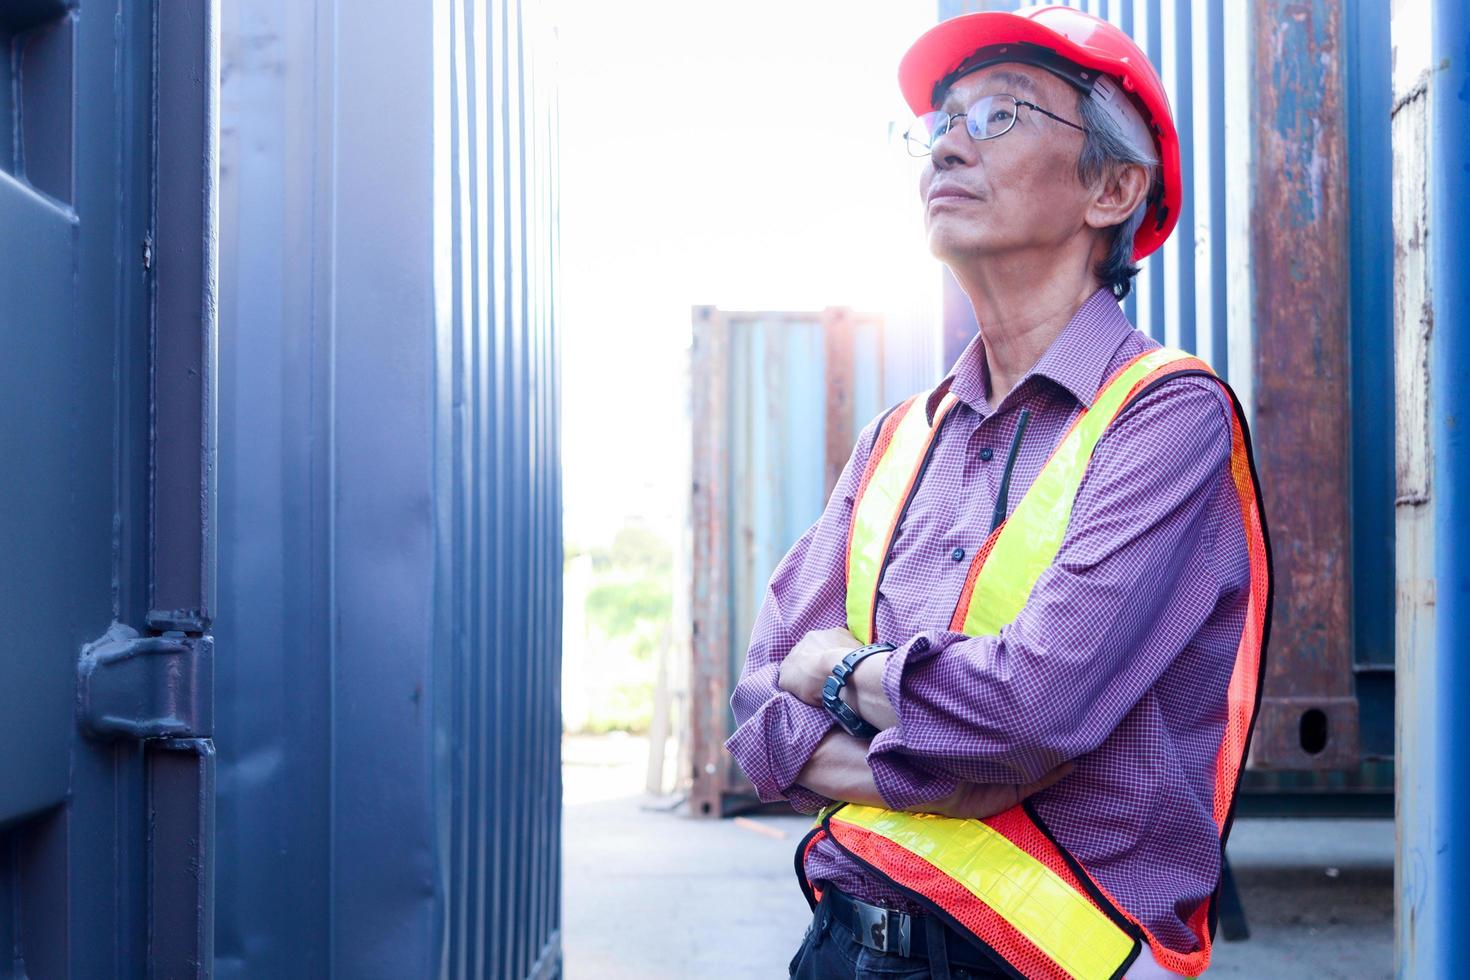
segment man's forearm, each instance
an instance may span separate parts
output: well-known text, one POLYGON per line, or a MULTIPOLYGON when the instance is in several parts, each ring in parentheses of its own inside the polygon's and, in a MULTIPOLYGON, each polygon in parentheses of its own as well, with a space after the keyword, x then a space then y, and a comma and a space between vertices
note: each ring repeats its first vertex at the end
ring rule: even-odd
MULTIPOLYGON (((834 669, 842 659, 862 645, 846 628, 830 628, 806 633, 780 664, 779 686, 809 705, 821 708, 823 687, 834 669)), ((856 711, 867 722, 880 729, 891 727, 898 723, 898 715, 888 701, 882 686, 882 674, 888 654, 879 652, 863 658, 851 672, 839 697, 856 711)))
POLYGON ((889 653, 877 653, 865 659, 849 677, 843 697, 865 721, 881 730, 897 726, 899 718, 882 686, 882 675, 889 653))
MULTIPOLYGON (((834 800, 880 807, 888 806, 878 789, 874 776, 866 760, 868 743, 835 728, 819 742, 812 756, 800 772, 797 786, 834 800)), ((917 801, 904 807, 907 811, 929 813, 958 818, 982 819, 1009 809, 1031 794, 1046 788, 1067 775, 1072 767, 1069 763, 1048 773, 1039 780, 1028 785, 957 783, 941 797, 917 801)))
POLYGON ((798 774, 797 783, 809 790, 835 800, 878 806, 885 806, 866 760, 868 743, 835 728, 823 737, 809 760, 798 774))

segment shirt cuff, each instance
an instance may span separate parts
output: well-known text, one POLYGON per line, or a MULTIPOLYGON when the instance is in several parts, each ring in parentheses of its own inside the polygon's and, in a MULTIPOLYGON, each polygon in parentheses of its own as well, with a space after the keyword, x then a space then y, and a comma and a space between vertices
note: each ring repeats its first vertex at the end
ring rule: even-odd
POLYGON ((725 746, 751 781, 763 803, 790 799, 788 792, 820 742, 836 722, 825 709, 805 703, 786 691, 780 691, 761 706, 726 740, 725 746))
POLYGON ((960 752, 960 747, 975 745, 975 734, 964 729, 960 719, 934 712, 929 697, 915 687, 939 683, 949 694, 949 685, 931 675, 942 666, 934 659, 955 644, 972 639, 963 634, 944 630, 919 633, 888 656, 881 678, 881 686, 898 720, 893 726, 883 730, 872 740, 867 758, 880 792, 888 796, 885 785, 893 785, 893 798, 923 802, 941 798, 955 789, 959 782, 1008 783, 1027 782, 1012 764, 960 752))
POLYGON ((787 800, 796 812, 808 815, 813 815, 817 813, 823 808, 832 804, 836 801, 806 788, 798 784, 792 784, 787 791, 787 800))
POLYGON ((921 632, 889 654, 886 659, 880 680, 883 691, 899 720, 894 728, 902 727, 904 701, 901 685, 905 666, 911 660, 917 664, 939 653, 928 632, 921 632))
POLYGON ((880 682, 885 695, 899 717, 898 723, 875 736, 870 744, 867 760, 879 793, 889 808, 900 810, 942 799, 952 794, 958 788, 958 779, 923 768, 913 760, 901 757, 894 750, 903 746, 901 680, 905 662, 926 660, 938 652, 927 633, 919 633, 887 656, 880 682))
POLYGON ((932 772, 896 753, 880 751, 879 735, 870 747, 867 760, 880 796, 890 809, 906 810, 920 804, 929 803, 948 797, 956 791, 960 781, 952 777, 932 772))

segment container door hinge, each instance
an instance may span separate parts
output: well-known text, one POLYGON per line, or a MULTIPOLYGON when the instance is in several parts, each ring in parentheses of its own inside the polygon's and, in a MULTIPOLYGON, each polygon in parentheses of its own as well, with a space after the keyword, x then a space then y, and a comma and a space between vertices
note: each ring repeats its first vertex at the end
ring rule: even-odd
POLYGON ((212 668, 213 638, 207 635, 191 635, 178 631, 166 631, 159 635, 141 636, 133 628, 115 621, 102 637, 83 646, 78 665, 78 720, 85 734, 97 739, 209 738, 212 734, 212 668))

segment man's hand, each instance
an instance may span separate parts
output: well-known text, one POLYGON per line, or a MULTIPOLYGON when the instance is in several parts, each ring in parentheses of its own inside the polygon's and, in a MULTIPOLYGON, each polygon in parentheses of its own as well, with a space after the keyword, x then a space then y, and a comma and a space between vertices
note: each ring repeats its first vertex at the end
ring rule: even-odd
POLYGON ((908 812, 923 812, 964 819, 983 819, 1000 813, 1018 804, 1026 798, 1052 785, 1070 773, 1075 765, 1067 761, 1036 781, 1027 785, 987 784, 960 782, 955 792, 942 800, 919 804, 908 808, 908 812))
MULTIPOLYGON (((845 655, 864 646, 848 629, 841 627, 807 632, 780 664, 779 687, 812 706, 820 706, 822 688, 833 667, 837 665, 845 655)), ((879 659, 883 654, 877 654, 868 659, 879 659)))

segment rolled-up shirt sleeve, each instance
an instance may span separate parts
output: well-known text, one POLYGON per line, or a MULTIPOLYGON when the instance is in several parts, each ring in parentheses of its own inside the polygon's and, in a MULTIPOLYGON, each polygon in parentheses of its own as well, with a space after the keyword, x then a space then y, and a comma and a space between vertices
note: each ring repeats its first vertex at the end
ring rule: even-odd
POLYGON ((730 699, 737 727, 725 745, 755 787, 762 802, 788 799, 799 809, 824 806, 827 800, 794 785, 798 774, 835 721, 825 709, 807 704, 778 687, 781 663, 805 631, 797 632, 797 625, 808 620, 824 624, 807 628, 825 628, 835 625, 827 587, 807 581, 821 562, 820 550, 826 544, 822 518, 790 550, 775 570, 754 624, 742 674, 730 699), (782 604, 793 603, 790 620, 782 604))
POLYGON ((754 624, 743 669, 730 700, 737 727, 725 745, 765 802, 786 799, 799 811, 813 813, 831 800, 796 783, 799 774, 822 739, 837 723, 823 708, 807 704, 779 688, 780 664, 795 645, 809 631, 845 626, 846 546, 853 504, 880 418, 865 426, 820 518, 794 545, 774 570, 754 624))
MULTIPOLYGON (((996 636, 971 637, 945 629, 920 631, 889 656, 880 681, 899 721, 873 739, 867 757, 881 795, 895 809, 913 804, 912 794, 934 792, 948 778, 991 783, 1028 783, 1101 745, 1222 601, 1230 601, 1245 581, 1221 582, 1212 567, 1212 542, 1205 517, 1212 494, 1230 492, 1231 407, 1218 385, 1204 379, 1185 378, 1167 382, 1129 407, 1100 440, 1076 498, 1066 534, 1054 563, 1041 575, 1020 614, 996 636)), ((1227 678, 1231 663, 1217 665, 1227 678)))

